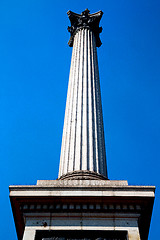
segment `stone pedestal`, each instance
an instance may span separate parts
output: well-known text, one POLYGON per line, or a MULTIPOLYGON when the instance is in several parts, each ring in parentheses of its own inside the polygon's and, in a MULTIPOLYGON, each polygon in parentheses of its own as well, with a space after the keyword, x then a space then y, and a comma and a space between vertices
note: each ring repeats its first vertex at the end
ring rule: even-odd
POLYGON ((10 197, 19 240, 40 240, 48 238, 51 239, 77 239, 97 239, 97 238, 128 240, 147 240, 154 198, 154 193, 155 187, 143 186, 128 186, 127 181, 83 180, 55 180, 51 181, 38 181, 36 186, 10 186, 10 197))

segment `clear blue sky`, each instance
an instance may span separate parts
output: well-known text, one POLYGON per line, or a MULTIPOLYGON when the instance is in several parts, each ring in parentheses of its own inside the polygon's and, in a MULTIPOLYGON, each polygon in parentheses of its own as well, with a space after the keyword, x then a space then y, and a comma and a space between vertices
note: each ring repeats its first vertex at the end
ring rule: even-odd
POLYGON ((57 179, 66 98, 71 55, 72 49, 68 47, 69 34, 66 29, 70 23, 65 12, 71 10, 80 13, 87 7, 92 13, 102 9, 104 13, 101 23, 103 30, 101 35, 102 45, 98 50, 102 98, 109 179, 127 179, 130 185, 156 185, 157 189, 150 231, 149 240, 155 240, 159 235, 160 189, 160 0, 150 0, 106 0, 102 1, 66 0, 0 0, 0 7, 0 131, 0 156, 1 164, 0 171, 1 193, 0 201, 1 211, 0 225, 1 233, 1 238, 17 240, 9 198, 8 186, 15 184, 36 184, 37 179, 57 179))

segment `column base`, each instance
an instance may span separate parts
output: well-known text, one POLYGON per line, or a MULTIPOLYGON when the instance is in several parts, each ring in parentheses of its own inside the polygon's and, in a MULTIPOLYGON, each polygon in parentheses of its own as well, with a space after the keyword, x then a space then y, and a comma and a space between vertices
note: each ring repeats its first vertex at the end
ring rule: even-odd
POLYGON ((58 178, 60 180, 68 179, 69 180, 97 180, 95 179, 103 180, 107 180, 109 179, 105 176, 92 171, 84 170, 80 170, 82 171, 76 171, 70 172, 58 178))

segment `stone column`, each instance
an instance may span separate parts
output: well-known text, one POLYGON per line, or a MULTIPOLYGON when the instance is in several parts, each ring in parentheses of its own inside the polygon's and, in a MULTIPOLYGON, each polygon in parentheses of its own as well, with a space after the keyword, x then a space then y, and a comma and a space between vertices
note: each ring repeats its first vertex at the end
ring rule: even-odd
POLYGON ((69 41, 69 46, 73 46, 72 58, 71 62, 70 73, 66 106, 61 151, 59 174, 60 179, 68 178, 77 179, 94 179, 98 178, 103 179, 107 179, 106 157, 104 135, 102 110, 101 99, 97 53, 96 47, 101 45, 101 42, 99 38, 99 34, 103 28, 99 28, 99 22, 102 16, 102 10, 94 14, 89 14, 88 8, 81 14, 76 14, 70 11, 68 13, 72 25, 68 29, 71 34, 71 37, 69 41))

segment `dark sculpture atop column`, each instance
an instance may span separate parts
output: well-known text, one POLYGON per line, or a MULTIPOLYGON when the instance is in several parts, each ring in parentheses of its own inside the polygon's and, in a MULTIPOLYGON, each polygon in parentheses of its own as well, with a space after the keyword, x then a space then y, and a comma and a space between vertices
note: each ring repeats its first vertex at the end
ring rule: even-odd
POLYGON ((77 31, 82 28, 89 28, 94 33, 96 41, 96 46, 99 47, 100 47, 102 43, 101 42, 99 35, 102 31, 102 27, 99 27, 99 23, 103 14, 103 12, 101 11, 95 12, 97 13, 90 14, 90 11, 87 9, 80 14, 75 13, 71 11, 68 11, 67 13, 71 23, 71 27, 68 27, 68 31, 70 32, 71 36, 69 41, 68 44, 71 48, 73 46, 74 36, 77 31))

